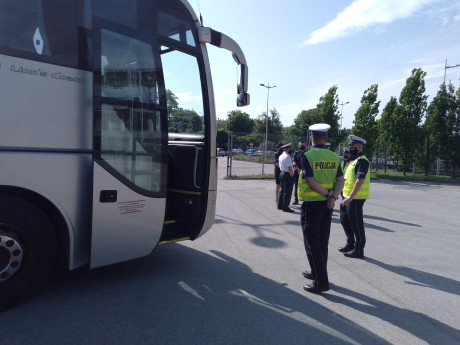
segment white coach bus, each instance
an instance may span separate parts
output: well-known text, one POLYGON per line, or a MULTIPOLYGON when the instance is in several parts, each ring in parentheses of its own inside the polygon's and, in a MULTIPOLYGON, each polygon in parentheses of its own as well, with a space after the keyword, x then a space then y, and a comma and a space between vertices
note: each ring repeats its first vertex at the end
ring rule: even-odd
POLYGON ((212 226, 215 214, 216 190, 216 118, 212 82, 206 42, 229 50, 238 65, 237 105, 249 105, 247 90, 247 65, 240 47, 228 36, 202 26, 189 3, 181 0, 0 0, 0 307, 7 307, 24 295, 28 288, 43 280, 62 259, 71 270, 85 265, 94 268, 149 255, 157 245, 200 237, 212 226), (179 105, 180 117, 168 114, 168 93, 178 95, 190 95, 196 102, 188 105, 194 111, 186 111, 179 105))

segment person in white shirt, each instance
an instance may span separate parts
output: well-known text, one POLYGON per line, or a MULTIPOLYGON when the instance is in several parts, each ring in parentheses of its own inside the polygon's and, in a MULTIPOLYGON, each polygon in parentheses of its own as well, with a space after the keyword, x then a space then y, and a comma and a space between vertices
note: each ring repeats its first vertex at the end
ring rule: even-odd
POLYGON ((287 212, 292 213, 295 211, 291 209, 290 210, 289 206, 291 199, 292 194, 292 190, 294 183, 294 169, 292 161, 290 154, 292 150, 292 142, 283 146, 284 152, 279 158, 280 174, 280 191, 278 201, 278 209, 287 212))

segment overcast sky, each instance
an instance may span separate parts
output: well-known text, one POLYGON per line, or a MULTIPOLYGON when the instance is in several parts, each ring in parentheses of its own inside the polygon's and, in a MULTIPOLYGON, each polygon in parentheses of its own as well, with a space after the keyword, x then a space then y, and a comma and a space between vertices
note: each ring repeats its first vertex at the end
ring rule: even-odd
MULTIPOLYGON (((449 66, 460 64, 460 0, 327 0, 323 1, 301 0, 189 0, 197 13, 201 12, 205 25, 226 34, 239 43, 245 54, 249 68, 249 92, 251 96, 251 106, 240 108, 255 118, 267 109, 267 89, 259 85, 263 83, 277 86, 270 90, 269 109, 277 108, 284 126, 290 126, 301 111, 316 107, 320 97, 325 94, 331 86, 337 85, 340 102, 349 104, 343 106, 343 127, 352 128, 354 115, 360 104, 364 91, 373 84, 379 84, 380 113, 392 95, 398 98, 412 69, 420 67, 427 72, 426 85, 430 101, 435 96, 444 77, 446 59, 449 66)), ((210 45, 209 50, 215 92, 217 117, 225 120, 227 112, 236 109, 236 66, 229 52, 210 45)), ((446 81, 451 80, 457 90, 460 84, 460 67, 447 70, 446 81)))

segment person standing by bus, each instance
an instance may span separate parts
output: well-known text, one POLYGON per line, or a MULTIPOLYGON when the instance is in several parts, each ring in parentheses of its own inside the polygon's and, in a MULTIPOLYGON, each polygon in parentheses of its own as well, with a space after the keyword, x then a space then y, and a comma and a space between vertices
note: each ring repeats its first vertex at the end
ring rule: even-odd
POLYGON ((277 151, 274 156, 274 171, 276 187, 275 191, 276 195, 275 202, 277 206, 278 204, 279 195, 280 187, 280 173, 281 171, 279 165, 279 158, 280 156, 283 152, 284 151, 282 147, 284 143, 280 142, 276 145, 277 151))
POLYGON ((299 203, 298 200, 297 187, 298 189, 298 180, 300 172, 301 162, 300 163, 301 157, 305 152, 306 151, 306 147, 304 143, 300 141, 298 144, 298 150, 294 152, 293 156, 294 176, 294 184, 295 182, 294 189, 294 203, 292 204, 296 205, 299 203))
POLYGON ((364 248, 366 241, 363 217, 363 206, 365 201, 369 198, 370 184, 369 159, 363 154, 363 148, 366 142, 364 139, 354 135, 349 135, 349 144, 352 160, 347 168, 345 176, 345 185, 343 191, 344 198, 341 204, 346 208, 355 239, 354 249, 343 254, 347 257, 356 258, 364 258, 364 248))
POLYGON ((328 245, 330 234, 331 221, 334 205, 343 187, 344 180, 339 157, 336 153, 326 148, 327 136, 330 125, 321 123, 310 126, 312 147, 302 158, 301 175, 298 187, 298 198, 302 201, 301 214, 301 224, 305 248, 311 271, 302 272, 305 278, 311 279, 312 283, 304 286, 304 290, 313 293, 319 293, 329 290, 329 282, 327 269, 328 245))
POLYGON ((292 143, 288 143, 282 147, 284 151, 279 159, 280 173, 280 190, 278 202, 278 209, 282 210, 285 212, 293 213, 295 211, 288 207, 291 200, 292 194, 292 190, 294 182, 293 175, 294 177, 294 170, 292 160, 290 154, 292 150, 292 143))
MULTIPOLYGON (((354 233, 348 216, 347 209, 344 205, 340 204, 340 221, 345 233, 346 237, 346 243, 343 247, 339 247, 338 250, 341 252, 348 252, 354 249, 355 239, 354 233)), ((344 174, 346 174, 346 170, 351 160, 351 155, 350 150, 347 146, 344 150, 343 156, 344 160, 341 163, 341 168, 344 174)), ((343 194, 341 192, 342 200, 344 199, 343 194)))

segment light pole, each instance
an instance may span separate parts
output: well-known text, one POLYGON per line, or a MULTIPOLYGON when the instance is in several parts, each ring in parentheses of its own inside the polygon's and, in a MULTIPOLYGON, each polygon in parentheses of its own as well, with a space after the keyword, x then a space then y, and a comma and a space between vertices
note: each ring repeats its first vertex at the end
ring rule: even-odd
POLYGON ((264 175, 264 164, 266 156, 267 149, 268 135, 268 114, 269 96, 269 92, 270 88, 274 88, 277 86, 270 86, 268 82, 267 85, 261 83, 260 86, 267 88, 267 103, 266 122, 266 128, 265 139, 264 152, 262 164, 262 175, 264 175))
POLYGON ((451 66, 447 64, 447 59, 446 59, 445 63, 445 67, 444 80, 444 84, 445 82, 446 75, 446 71, 449 67, 450 68, 460 67, 460 64, 457 64, 453 66, 451 66))
MULTIPOLYGON (((343 103, 343 102, 338 105, 341 105, 340 121, 340 125, 338 130, 339 140, 340 138, 340 134, 342 125, 342 121, 343 115, 342 117, 343 110, 343 106, 350 103, 350 102, 346 101, 348 102, 343 103)), ((338 152, 339 156, 340 155, 341 147, 341 141, 339 141, 338 152)))

